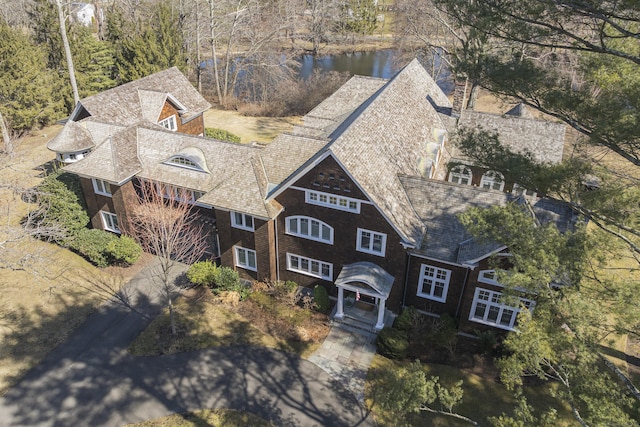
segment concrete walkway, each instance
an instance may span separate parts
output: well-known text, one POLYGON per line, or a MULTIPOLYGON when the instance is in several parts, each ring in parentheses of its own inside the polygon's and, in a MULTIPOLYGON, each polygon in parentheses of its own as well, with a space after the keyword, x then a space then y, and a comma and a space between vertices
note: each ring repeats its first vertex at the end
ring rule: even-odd
POLYGON ((151 265, 132 280, 124 289, 128 301, 137 311, 132 311, 115 302, 109 303, 88 318, 67 340, 53 351, 0 399, 0 426, 98 426, 117 427, 125 424, 203 408, 227 408, 252 412, 280 426, 371 426, 373 422, 348 389, 314 364, 295 355, 271 349, 243 346, 210 349, 159 357, 133 357, 127 351, 128 344, 147 326, 149 319, 158 314, 163 307, 156 288, 150 282, 151 265))
POLYGON ((357 399, 360 404, 364 409, 364 387, 369 366, 376 351, 375 341, 376 335, 368 332, 349 328, 341 325, 334 325, 320 348, 310 356, 308 360, 316 364, 326 372, 334 379, 348 388, 357 399))

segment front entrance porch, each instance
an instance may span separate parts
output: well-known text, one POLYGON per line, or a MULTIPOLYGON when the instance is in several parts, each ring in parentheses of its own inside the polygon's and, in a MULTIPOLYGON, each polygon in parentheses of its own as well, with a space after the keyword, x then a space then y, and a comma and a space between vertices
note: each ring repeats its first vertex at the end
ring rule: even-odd
POLYGON ((376 332, 381 330, 385 325, 386 303, 394 281, 393 277, 378 265, 368 262, 359 262, 344 266, 335 282, 338 292, 338 299, 333 319, 337 321, 345 321, 345 319, 351 319, 373 327, 376 332), (348 292, 350 296, 345 297, 348 292))

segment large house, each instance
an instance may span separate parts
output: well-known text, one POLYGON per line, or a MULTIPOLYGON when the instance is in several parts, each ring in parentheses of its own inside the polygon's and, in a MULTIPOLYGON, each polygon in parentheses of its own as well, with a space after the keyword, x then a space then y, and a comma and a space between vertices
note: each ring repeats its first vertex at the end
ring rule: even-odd
POLYGON ((204 137, 203 113, 210 106, 175 67, 81 100, 61 133, 48 145, 66 165, 66 170, 80 177, 93 227, 119 233, 133 203, 137 203, 136 186, 143 179, 185 191, 213 230, 210 253, 224 265, 234 267, 244 279, 291 280, 305 287, 324 286, 337 301, 334 317, 339 320, 353 316, 353 295, 357 295, 359 308, 368 305, 375 314, 372 328, 381 330, 390 314, 410 305, 433 317, 447 313, 459 319, 461 329, 469 331, 490 327, 513 330, 518 312, 534 303, 523 295, 521 306, 507 306, 500 300, 502 286, 496 282, 488 261, 491 256, 509 252, 503 244, 474 241, 458 221, 456 214, 472 207, 520 203, 541 220, 553 221, 566 229, 574 219, 571 210, 515 186, 496 173, 474 165, 451 146, 449 137, 459 126, 478 126, 499 132, 503 141, 515 150, 532 150, 541 162, 561 161, 565 129, 563 125, 529 118, 521 105, 503 116, 462 110, 458 91, 452 104, 416 59, 389 80, 355 76, 303 118, 303 122, 266 146, 233 144, 204 137))

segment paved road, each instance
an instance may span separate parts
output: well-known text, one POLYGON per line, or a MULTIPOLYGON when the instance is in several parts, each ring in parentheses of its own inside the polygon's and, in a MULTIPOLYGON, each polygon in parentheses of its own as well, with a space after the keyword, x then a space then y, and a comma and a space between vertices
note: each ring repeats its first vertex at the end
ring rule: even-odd
POLYGON ((64 343, 59 346, 0 399, 0 426, 115 426, 201 408, 228 408, 249 411, 282 426, 356 426, 373 425, 371 419, 358 404, 354 396, 314 364, 291 354, 269 349, 243 346, 211 349, 166 356, 148 357, 133 357, 125 351, 128 345, 148 323, 148 317, 157 314, 160 309, 159 300, 148 280, 148 268, 127 285, 131 303, 140 313, 133 312, 117 303, 110 303, 94 314, 64 343))

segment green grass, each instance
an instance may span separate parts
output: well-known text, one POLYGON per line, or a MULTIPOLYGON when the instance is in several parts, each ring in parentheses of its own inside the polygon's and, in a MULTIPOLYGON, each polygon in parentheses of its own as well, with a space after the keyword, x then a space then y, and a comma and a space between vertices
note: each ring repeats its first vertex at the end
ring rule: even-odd
MULTIPOLYGON (((428 376, 438 376, 442 385, 449 386, 462 379, 464 394, 461 404, 455 407, 453 411, 477 421, 481 425, 487 425, 487 418, 505 413, 511 414, 514 403, 513 394, 503 386, 492 379, 482 377, 451 366, 432 364, 423 364, 423 368, 428 376)), ((534 414, 539 414, 549 408, 554 407, 558 409, 558 419, 557 426, 571 426, 576 425, 568 407, 560 407, 552 397, 552 384, 545 384, 527 387, 525 394, 529 403, 537 410, 534 414)), ((470 426, 466 422, 446 416, 422 412, 418 414, 412 414, 407 417, 408 424, 414 426, 432 426, 436 427, 453 426, 470 426)), ((393 361, 376 354, 369 371, 369 380, 377 369, 389 370, 402 365, 402 363, 393 361)), ((373 413, 379 426, 393 426, 398 425, 398 420, 380 411, 378 407, 373 405, 373 413)), ((373 404, 369 399, 367 405, 373 404)))
POLYGON ((243 427, 247 426, 258 427, 268 427, 273 425, 257 416, 250 413, 232 410, 219 409, 213 410, 206 409, 183 414, 176 414, 139 423, 129 424, 128 427, 243 427))

